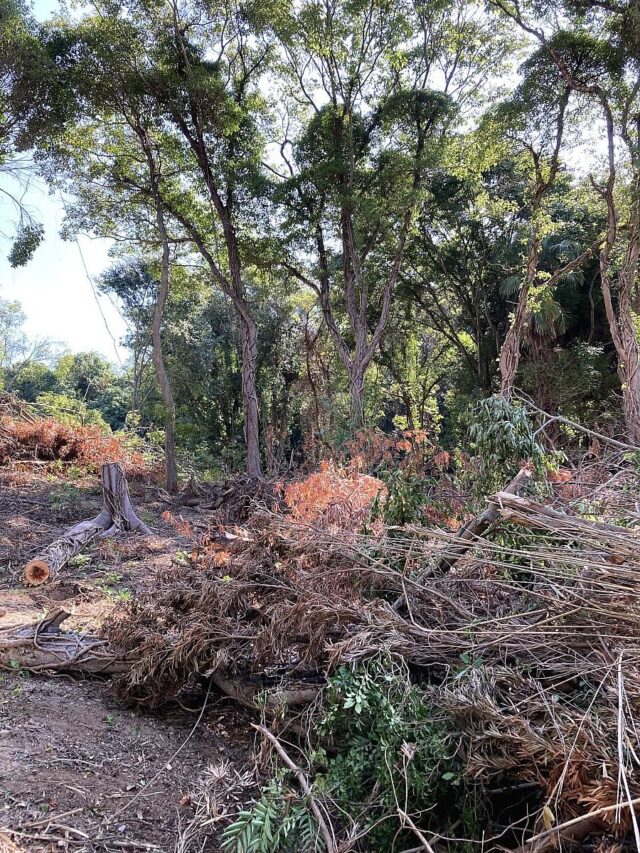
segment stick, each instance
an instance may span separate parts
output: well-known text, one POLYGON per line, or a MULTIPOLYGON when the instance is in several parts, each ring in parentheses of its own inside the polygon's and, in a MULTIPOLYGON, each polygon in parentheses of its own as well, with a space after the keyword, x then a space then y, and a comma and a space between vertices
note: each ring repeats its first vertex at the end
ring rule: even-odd
POLYGON ((429 853, 435 853, 434 849, 429 842, 410 817, 402 810, 398 808, 398 814, 404 824, 406 824, 414 833, 423 845, 423 849, 429 853))
POLYGON ((311 787, 307 778, 303 772, 293 761, 289 756, 280 742, 268 729, 261 725, 252 724, 253 727, 269 740, 282 760, 296 776, 303 792, 308 798, 309 802, 309 806, 317 821, 321 833, 325 842, 327 853, 335 853, 335 847, 332 834, 318 805, 318 804, 311 791, 311 787))

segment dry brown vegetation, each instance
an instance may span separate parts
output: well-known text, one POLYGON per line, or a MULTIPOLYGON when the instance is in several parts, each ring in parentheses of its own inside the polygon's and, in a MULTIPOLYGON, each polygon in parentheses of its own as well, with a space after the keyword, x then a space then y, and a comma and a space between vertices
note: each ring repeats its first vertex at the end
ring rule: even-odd
MULTIPOLYGON (((322 716, 324 686, 341 665, 356 666, 382 654, 406 668, 427 699, 454 725, 453 748, 465 788, 482 804, 484 849, 565 850, 632 850, 637 843, 636 809, 639 798, 636 717, 640 705, 638 504, 638 469, 622 455, 597 455, 593 449, 576 464, 533 479, 527 496, 499 493, 491 498, 498 518, 486 533, 464 541, 451 528, 471 518, 442 470, 438 510, 451 500, 450 518, 438 525, 387 526, 380 518, 363 526, 386 487, 374 477, 334 464, 290 483, 256 484, 247 478, 210 488, 191 482, 169 509, 156 499, 157 519, 180 546, 172 559, 154 560, 152 541, 104 541, 94 554, 102 561, 140 566, 133 596, 113 602, 102 615, 102 635, 128 666, 115 679, 121 707, 163 708, 213 690, 255 710, 278 737, 316 740, 314 721, 322 716)), ((333 811, 330 796, 323 804, 331 818, 336 850, 372 849, 349 815, 333 811)), ((188 837, 206 845, 208 813, 194 791, 188 837)), ((470 836, 454 823, 428 842, 434 850, 459 850, 470 836)), ((221 826, 232 817, 225 807, 221 826)), ((244 779, 242 764, 232 771, 244 779)))

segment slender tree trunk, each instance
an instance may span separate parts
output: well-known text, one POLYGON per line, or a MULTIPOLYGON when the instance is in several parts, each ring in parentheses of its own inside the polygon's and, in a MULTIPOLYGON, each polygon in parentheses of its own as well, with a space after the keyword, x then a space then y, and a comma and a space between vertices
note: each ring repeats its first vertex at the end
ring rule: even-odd
POLYGON ((156 157, 146 130, 138 118, 134 127, 147 161, 151 188, 151 195, 155 210, 157 228, 162 248, 161 276, 152 321, 152 358, 163 401, 165 437, 165 487, 169 493, 177 492, 177 468, 175 438, 175 405, 169 377, 163 356, 161 327, 169 290, 170 268, 170 250, 165 218, 165 208, 160 188, 161 175, 156 157))
POLYGON ((534 282, 537 272, 537 262, 541 239, 536 236, 532 241, 529 249, 526 276, 519 292, 515 311, 500 352, 499 364, 501 381, 501 394, 505 399, 510 400, 514 389, 516 376, 519 365, 524 334, 529 317, 528 298, 530 288, 534 282))
POLYGON ((169 291, 170 267, 169 244, 161 201, 156 199, 156 221, 162 244, 162 255, 161 274, 152 322, 152 353, 156 376, 163 400, 164 412, 165 447, 165 486, 168 493, 176 493, 178 486, 176 451, 176 422, 175 403, 168 373, 165 364, 162 343, 162 322, 169 291))
MULTIPOLYGON (((617 310, 614 306, 612 296, 611 257, 619 240, 618 215, 614 193, 616 178, 614 118, 612 110, 604 92, 600 91, 598 96, 605 115, 607 130, 609 173, 607 185, 599 190, 607 205, 608 221, 606 241, 600 253, 600 267, 601 285, 606 314, 618 361, 618 373, 622 386, 623 408, 629 441, 633 444, 640 444, 640 347, 636 333, 633 311, 633 299, 640 261, 640 156, 627 133, 623 133, 623 137, 628 146, 633 170, 631 211, 626 231, 627 241, 624 256, 617 275, 617 310)), ((640 119, 637 119, 639 136, 640 132, 640 119)))
POLYGON ((628 437, 631 444, 640 445, 640 352, 631 315, 627 313, 624 318, 620 317, 620 333, 622 341, 622 350, 618 353, 619 361, 619 367, 618 371, 622 382, 623 406, 628 437))
POLYGON ((239 310, 238 314, 240 322, 242 357, 241 372, 244 415, 244 430, 247 458, 246 470, 250 477, 260 478, 262 474, 259 434, 259 411, 257 387, 257 371, 258 347, 257 328, 255 322, 248 312, 239 310))
MULTIPOLYGON (((631 296, 625 282, 619 289, 619 297, 617 313, 613 305, 611 290, 611 282, 607 271, 608 259, 601 259, 601 281, 606 314, 617 356, 618 372, 622 387, 623 409, 629 442, 640 446, 640 347, 638 343, 629 296, 631 296)), ((635 239, 640 241, 640 234, 635 239)), ((625 271, 621 271, 620 275, 623 276, 625 271)))
POLYGON ((365 371, 361 365, 351 363, 349 370, 348 388, 350 399, 350 416, 351 426, 354 431, 363 429, 365 425, 364 406, 364 381, 365 371))

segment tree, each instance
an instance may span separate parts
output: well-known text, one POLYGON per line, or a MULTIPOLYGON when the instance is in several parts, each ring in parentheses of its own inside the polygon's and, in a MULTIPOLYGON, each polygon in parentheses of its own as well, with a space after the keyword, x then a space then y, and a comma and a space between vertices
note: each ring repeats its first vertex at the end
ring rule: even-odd
MULTIPOLYGON (((598 237, 594 243, 551 274, 540 268, 540 258, 545 239, 553 230, 550 212, 552 192, 560 171, 562 149, 571 90, 543 47, 528 58, 523 68, 524 79, 510 100, 501 106, 497 115, 499 122, 506 121, 506 130, 529 160, 530 177, 521 217, 527 232, 524 270, 515 308, 499 356, 501 394, 507 399, 511 398, 525 335, 533 317, 535 303, 545 299, 558 281, 580 267, 597 249, 600 242, 598 237)), ((574 67, 579 67, 581 56, 572 57, 574 67)))
POLYGON ((0 0, 0 199, 9 205, 17 219, 12 245, 8 257, 11 267, 25 266, 43 239, 44 230, 23 200, 23 192, 32 171, 30 163, 21 153, 27 145, 21 133, 21 112, 16 107, 21 99, 14 97, 16 71, 22 64, 35 56, 42 61, 39 51, 34 51, 37 41, 34 34, 35 25, 20 0, 0 0))
POLYGON ((303 4, 277 31, 288 74, 286 132, 280 143, 283 174, 278 196, 284 208, 287 240, 296 252, 285 264, 288 270, 317 293, 326 325, 347 373, 352 425, 359 428, 364 420, 364 377, 377 353, 386 330, 416 215, 444 158, 454 119, 475 100, 478 79, 486 72, 489 56, 499 66, 505 44, 483 27, 472 3, 451 3, 392 5, 374 0, 353 6, 327 1, 323 4, 303 4))
MULTIPOLYGON (((541 49, 555 66, 564 86, 584 101, 594 103, 604 120, 607 150, 607 169, 604 181, 591 177, 592 187, 606 207, 607 226, 604 240, 600 241, 600 280, 611 337, 616 351, 626 425, 630 440, 640 444, 640 348, 634 323, 634 297, 637 292, 640 255, 640 84, 638 60, 626 37, 621 39, 618 14, 623 11, 622 7, 603 5, 604 22, 597 35, 589 31, 588 25, 571 32, 558 30, 549 37, 544 30, 525 17, 525 13, 518 4, 512 5, 502 0, 494 0, 494 4, 541 44, 541 49), (618 150, 624 152, 628 177, 624 187, 619 184, 618 150), (626 220, 624 228, 619 227, 622 217, 626 220)), ((638 31, 637 15, 633 14, 627 18, 631 25, 634 44, 638 31)))
MULTIPOLYGON (((252 219, 257 215, 252 200, 262 136, 257 122, 263 105, 256 82, 268 52, 262 45, 254 46, 245 15, 232 3, 212 13, 196 0, 183 9, 154 7, 141 3, 103 4, 96 16, 45 27, 41 38, 46 45, 57 39, 58 66, 63 69, 61 84, 72 101, 73 123, 60 123, 53 171, 67 168, 67 186, 81 175, 86 182, 83 202, 87 203, 91 184, 100 184, 103 203, 110 193, 110 214, 104 215, 96 230, 117 232, 113 193, 124 193, 135 209, 137 240, 153 227, 157 244, 163 245, 161 218, 168 229, 167 239, 190 243, 206 263, 214 283, 232 301, 239 325, 242 348, 242 380, 248 472, 254 477, 261 474, 257 384, 257 333, 244 270, 252 219), (207 16, 207 27, 200 27, 201 15, 207 16), (153 212, 153 225, 148 218, 149 210, 153 212), (91 152, 89 164, 82 161, 91 152)), ((35 106, 26 120, 38 125, 39 111, 35 106)), ((14 88, 24 91, 26 72, 14 88)))

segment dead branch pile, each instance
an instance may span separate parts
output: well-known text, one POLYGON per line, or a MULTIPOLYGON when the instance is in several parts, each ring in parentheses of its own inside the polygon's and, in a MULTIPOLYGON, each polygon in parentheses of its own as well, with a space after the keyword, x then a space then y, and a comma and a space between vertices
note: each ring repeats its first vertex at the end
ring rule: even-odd
POLYGON ((538 850, 551 849, 564 835, 555 827, 571 819, 571 837, 583 838, 587 832, 635 832, 635 811, 624 806, 640 796, 640 745, 634 719, 640 709, 640 522, 635 503, 640 478, 633 468, 625 467, 591 492, 592 501, 574 491, 568 501, 557 488, 554 499, 544 502, 501 492, 492 498, 500 517, 489 530, 470 541, 447 530, 416 527, 378 531, 377 535, 319 528, 276 513, 256 513, 242 529, 208 531, 193 550, 189 563, 162 573, 153 596, 134 604, 130 613, 110 626, 108 638, 136 662, 121 679, 121 687, 134 699, 159 702, 212 673, 222 682, 252 684, 258 689, 318 685, 338 665, 359 662, 384 650, 407 661, 433 699, 456 721, 467 780, 482 792, 523 788, 536 791, 538 850), (391 604, 401 594, 407 607, 399 613, 391 604))
POLYGON ((0 399, 0 466, 15 466, 29 464, 59 466, 63 464, 74 463, 91 472, 99 471, 100 466, 108 462, 119 462, 126 465, 130 479, 158 479, 161 473, 161 461, 157 448, 144 446, 136 436, 122 433, 114 433, 95 424, 86 425, 63 423, 51 417, 41 417, 36 408, 8 394, 1 394, 0 399))
POLYGON ((215 519, 210 519, 210 523, 231 524, 242 524, 254 513, 257 503, 269 509, 277 509, 283 504, 275 481, 259 480, 243 475, 232 477, 220 482, 203 484, 190 477, 174 501, 178 505, 194 507, 215 513, 215 519))

